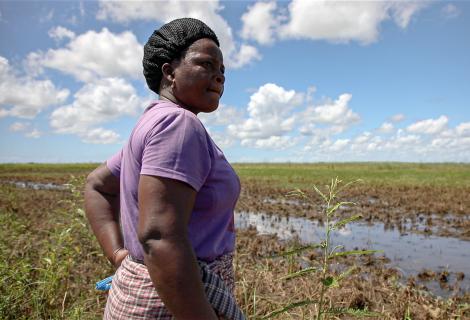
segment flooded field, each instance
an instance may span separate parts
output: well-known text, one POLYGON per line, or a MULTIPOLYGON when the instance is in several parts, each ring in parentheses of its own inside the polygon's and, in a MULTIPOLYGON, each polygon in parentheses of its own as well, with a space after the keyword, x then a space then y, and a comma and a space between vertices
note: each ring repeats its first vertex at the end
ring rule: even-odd
MULTIPOLYGON (((406 278, 414 277, 436 295, 446 297, 455 293, 455 284, 459 286, 458 291, 462 293, 470 291, 470 242, 454 238, 419 234, 411 232, 401 231, 394 228, 388 228, 382 222, 370 225, 357 223, 348 225, 337 231, 333 232, 333 241, 332 246, 343 245, 345 250, 364 249, 380 250, 384 252, 381 256, 390 261, 384 265, 389 268, 396 268, 406 278), (439 276, 443 275, 447 276, 444 282, 439 276)), ((304 218, 291 217, 282 217, 272 214, 245 212, 238 212, 235 217, 235 224, 238 230, 254 229, 259 235, 276 235, 280 240, 289 241, 296 240, 303 245, 309 245, 319 243, 324 235, 324 226, 318 222, 304 218)))
MULTIPOLYGON (((327 295, 327 301, 334 306, 373 310, 381 313, 376 319, 451 319, 470 319, 470 187, 470 165, 376 164, 258 165, 234 165, 242 181, 242 192, 236 209, 237 249, 234 262, 237 279, 236 297, 249 319, 257 319, 292 302, 319 296, 319 275, 291 280, 280 280, 289 272, 300 270, 319 261, 321 252, 314 250, 303 252, 293 260, 272 257, 293 248, 319 242, 324 228, 323 203, 312 191, 312 184, 323 185, 336 175, 348 181, 359 178, 364 181, 344 190, 340 200, 356 202, 355 206, 339 208, 338 219, 361 213, 363 219, 334 232, 333 245, 345 245, 342 250, 363 249, 384 250, 371 256, 361 256, 338 259, 333 268, 337 274, 355 264, 357 270, 327 295), (309 194, 309 200, 287 197, 286 193, 298 187, 309 194)), ((0 165, 0 282, 0 319, 101 319, 106 296, 93 290, 94 282, 112 273, 87 225, 83 214, 81 189, 85 177, 96 165, 0 165)), ((277 319, 310 319, 316 311, 315 305, 290 310, 277 319)), ((335 318, 350 319, 344 315, 335 318)))

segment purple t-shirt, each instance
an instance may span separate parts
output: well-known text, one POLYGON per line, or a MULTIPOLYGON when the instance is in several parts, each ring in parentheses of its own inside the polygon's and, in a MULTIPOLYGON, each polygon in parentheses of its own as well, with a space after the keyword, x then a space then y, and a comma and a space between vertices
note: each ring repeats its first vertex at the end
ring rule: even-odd
POLYGON ((135 259, 143 259, 143 249, 137 237, 137 229, 139 213, 138 204, 138 187, 140 174, 150 175, 174 179, 185 182, 198 192, 188 226, 189 238, 198 259, 212 261, 221 255, 234 251, 235 240, 234 219, 234 208, 240 192, 240 183, 237 175, 225 158, 222 151, 215 144, 196 115, 173 103, 166 101, 157 101, 148 107, 135 126, 127 143, 120 152, 107 160, 107 166, 115 176, 120 177, 121 223, 125 247, 135 259))

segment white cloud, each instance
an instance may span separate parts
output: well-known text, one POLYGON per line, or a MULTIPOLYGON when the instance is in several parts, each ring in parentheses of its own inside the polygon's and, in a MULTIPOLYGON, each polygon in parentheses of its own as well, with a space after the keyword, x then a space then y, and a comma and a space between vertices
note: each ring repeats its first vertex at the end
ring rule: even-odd
POLYGON ((368 142, 372 137, 372 134, 369 132, 365 132, 355 138, 353 141, 354 143, 361 144, 368 142))
POLYGON ((231 147, 235 142, 235 139, 232 137, 224 133, 220 132, 210 132, 210 135, 211 137, 217 145, 218 146, 223 149, 231 147))
POLYGON ((255 47, 249 45, 243 44, 242 44, 239 50, 238 54, 234 55, 231 60, 230 63, 230 67, 235 68, 241 68, 241 67, 250 63, 256 60, 261 60, 261 55, 255 47))
POLYGON ((93 144, 109 144, 118 143, 119 141, 120 135, 115 132, 111 130, 107 130, 102 128, 96 128, 85 132, 81 132, 79 135, 82 139, 83 142, 93 144))
POLYGON ((215 126, 220 126, 232 124, 238 124, 243 121, 243 112, 237 108, 228 106, 221 104, 217 110, 213 112, 209 113, 202 113, 198 114, 198 116, 202 122, 206 127, 215 126))
POLYGON ((50 124, 57 133, 77 134, 86 142, 93 143, 97 143, 100 137, 105 141, 117 141, 118 135, 112 131, 99 128, 94 128, 96 125, 111 121, 123 116, 134 116, 138 114, 144 106, 143 99, 137 96, 135 89, 131 84, 120 78, 106 78, 84 85, 74 96, 74 100, 71 105, 62 106, 54 111, 51 115, 50 124))
POLYGON ((364 132, 351 139, 345 138, 339 139, 335 141, 326 136, 315 135, 307 142, 297 156, 305 161, 380 161, 462 161, 466 162, 470 161, 470 122, 465 122, 460 124, 454 128, 450 128, 442 131, 434 135, 427 135, 409 134, 406 130, 398 129, 395 134, 386 137, 376 136, 369 132, 364 132))
POLYGON ((401 114, 396 114, 391 117, 390 119, 391 121, 396 123, 399 122, 403 121, 405 119, 405 115, 400 113, 401 114))
POLYGON ((287 136, 273 136, 263 139, 244 139, 240 142, 242 146, 264 149, 282 150, 296 145, 298 141, 298 138, 291 137, 287 136))
POLYGON ((69 90, 56 88, 54 84, 49 80, 37 80, 30 77, 21 77, 17 76, 10 66, 7 59, 0 56, 0 117, 10 116, 22 118, 33 118, 42 111, 51 106, 63 103, 67 98, 69 94, 69 90))
POLYGON ((25 134, 26 137, 31 138, 32 138, 36 139, 42 136, 43 134, 42 132, 36 129, 33 129, 32 131, 25 134))
POLYGON ((416 122, 407 127, 407 131, 414 133, 429 134, 434 134, 438 133, 442 131, 447 127, 448 119, 447 117, 443 115, 437 119, 429 119, 416 122))
POLYGON ((58 26, 49 30, 48 34, 51 38, 56 40, 60 40, 64 38, 72 39, 75 38, 75 33, 72 31, 66 28, 61 26, 58 26))
POLYGON ((427 5, 425 2, 411 1, 401 2, 390 2, 388 10, 390 11, 396 24, 403 29, 407 27, 413 15, 417 13, 427 5))
POLYGON ((36 129, 30 129, 31 125, 31 123, 27 122, 14 122, 9 126, 9 130, 13 132, 24 132, 25 137, 32 138, 37 138, 41 137, 43 133, 40 131, 36 129))
POLYGON ((297 93, 293 90, 287 90, 272 83, 268 83, 260 87, 250 98, 247 110, 250 117, 239 124, 232 124, 228 126, 228 131, 231 135, 240 139, 266 139, 272 136, 281 136, 290 131, 294 124, 296 118, 290 115, 291 111, 302 103, 304 99, 302 94, 297 93))
POLYGON ((388 122, 384 122, 378 129, 379 132, 384 133, 389 133, 393 131, 394 129, 394 128, 393 124, 388 122))
POLYGON ((326 1, 294 0, 289 3, 287 15, 282 8, 278 8, 275 2, 259 2, 249 7, 242 17, 243 25, 241 34, 244 38, 254 40, 262 44, 269 44, 273 42, 276 36, 280 39, 299 39, 322 40, 338 43, 344 43, 355 41, 365 44, 377 41, 380 33, 380 26, 384 21, 392 19, 400 28, 405 29, 414 15, 424 8, 428 4, 424 2, 386 1, 326 1))
POLYGON ((191 1, 168 0, 164 1, 99 1, 99 10, 97 14, 97 18, 103 20, 111 20, 123 23, 127 23, 131 21, 138 20, 156 21, 166 23, 174 19, 184 17, 188 17, 200 19, 213 29, 218 36, 225 61, 226 66, 230 68, 237 68, 251 61, 250 59, 259 59, 260 55, 254 47, 243 45, 237 45, 234 40, 232 30, 228 24, 219 13, 223 8, 218 1, 211 1, 205 2, 191 1))
POLYGON ((332 125, 329 129, 332 134, 342 132, 347 128, 356 123, 360 120, 360 116, 352 111, 348 105, 353 96, 348 93, 340 95, 338 99, 334 101, 329 101, 319 106, 309 106, 301 116, 304 125, 301 129, 305 134, 309 131, 308 127, 313 123, 332 125))
POLYGON ((248 8, 247 12, 244 13, 241 18, 243 25, 241 33, 242 38, 247 39, 252 39, 263 45, 270 44, 274 41, 274 33, 279 22, 279 19, 275 17, 274 12, 277 7, 276 1, 270 1, 268 2, 257 2, 248 8))
POLYGON ((456 128, 456 131, 459 136, 465 137, 469 137, 470 135, 470 122, 460 123, 456 128))
POLYGON ((49 49, 46 53, 40 52, 33 52, 28 55, 27 62, 30 65, 38 65, 58 70, 66 74, 70 74, 79 80, 85 82, 92 81, 100 77, 111 77, 128 76, 134 78, 142 77, 142 66, 143 48, 133 33, 129 31, 118 34, 114 34, 104 27, 100 32, 91 30, 72 39, 64 48, 54 49, 49 49))
POLYGON ((14 122, 9 126, 9 130, 13 132, 20 132, 25 131, 29 128, 30 124, 31 123, 25 122, 14 122))
POLYGON ((348 144, 350 140, 348 139, 338 139, 331 145, 329 149, 332 151, 338 151, 342 150, 347 147, 348 144))
POLYGON ((444 16, 445 17, 449 19, 455 18, 459 16, 461 12, 462 11, 453 4, 450 3, 442 7, 441 11, 444 16))

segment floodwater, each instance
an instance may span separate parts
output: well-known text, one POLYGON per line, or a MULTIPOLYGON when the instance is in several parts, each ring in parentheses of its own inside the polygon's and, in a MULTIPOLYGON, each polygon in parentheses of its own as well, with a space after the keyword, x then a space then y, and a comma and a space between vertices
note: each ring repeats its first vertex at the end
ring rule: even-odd
MULTIPOLYGON (((362 249, 383 250, 383 253, 378 253, 379 257, 384 255, 391 260, 388 266, 398 269, 405 277, 414 276, 425 269, 437 272, 447 271, 451 273, 449 282, 455 282, 455 273, 463 272, 465 277, 460 284, 461 291, 470 292, 470 241, 461 240, 456 238, 442 237, 412 233, 403 233, 396 229, 390 229, 382 223, 376 223, 372 225, 366 225, 359 223, 351 223, 342 229, 332 232, 332 245, 344 245, 345 250, 362 249)), ((320 242, 324 233, 324 226, 315 221, 304 218, 290 217, 283 217, 272 214, 245 212, 237 212, 235 216, 235 224, 238 229, 245 229, 251 227, 256 229, 259 234, 275 234, 282 240, 298 239, 300 243, 306 245, 320 242)), ((437 281, 432 281, 424 283, 429 290, 437 295, 448 296, 453 293, 442 289, 437 281)))
POLYGON ((52 183, 40 183, 34 182, 12 181, 3 181, 0 183, 3 183, 13 185, 18 188, 26 189, 43 190, 67 190, 69 189, 69 185, 65 184, 61 185, 52 183))

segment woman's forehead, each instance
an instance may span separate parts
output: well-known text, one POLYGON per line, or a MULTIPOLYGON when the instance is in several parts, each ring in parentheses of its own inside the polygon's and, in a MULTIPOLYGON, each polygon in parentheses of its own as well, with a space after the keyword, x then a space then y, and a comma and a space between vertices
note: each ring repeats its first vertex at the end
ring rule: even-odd
POLYGON ((188 48, 186 53, 186 57, 206 56, 210 56, 219 60, 223 61, 223 55, 220 49, 213 40, 207 38, 203 38, 196 41, 191 44, 188 48))

